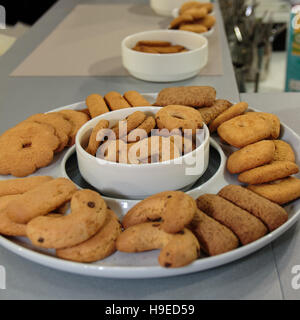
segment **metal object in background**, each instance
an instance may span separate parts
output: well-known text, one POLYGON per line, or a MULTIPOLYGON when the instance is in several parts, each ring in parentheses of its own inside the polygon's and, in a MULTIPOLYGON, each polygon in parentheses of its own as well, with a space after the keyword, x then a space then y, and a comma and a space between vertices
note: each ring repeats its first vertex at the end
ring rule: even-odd
POLYGON ((273 22, 272 13, 266 10, 260 18, 256 18, 255 12, 259 5, 257 0, 219 0, 224 22, 226 32, 229 43, 229 47, 231 51, 232 59, 235 70, 240 92, 245 92, 245 81, 251 81, 255 82, 255 92, 259 91, 259 82, 267 77, 272 51, 272 45, 277 36, 286 29, 286 25, 277 25, 273 22))

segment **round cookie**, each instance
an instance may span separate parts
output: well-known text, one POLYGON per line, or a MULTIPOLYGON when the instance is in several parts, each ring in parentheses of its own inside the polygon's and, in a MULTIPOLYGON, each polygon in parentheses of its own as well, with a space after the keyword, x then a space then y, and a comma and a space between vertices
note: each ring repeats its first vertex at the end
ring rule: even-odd
POLYGON ((199 23, 204 26, 209 30, 210 29, 214 26, 216 22, 216 18, 212 15, 207 15, 203 18, 198 20, 197 23, 199 23))
POLYGON ((300 197, 300 179, 293 177, 288 177, 286 178, 258 185, 250 185, 246 187, 256 193, 278 204, 282 205, 294 200, 300 197))
POLYGON ((107 207, 105 202, 101 196, 97 192, 87 189, 83 189, 74 193, 71 200, 71 213, 66 216, 60 216, 56 217, 50 216, 40 216, 33 219, 27 224, 26 231, 28 237, 34 245, 45 248, 49 248, 60 249, 74 246, 85 241, 97 233, 104 224, 106 219, 107 207))
POLYGON ((299 172, 299 168, 295 163, 288 161, 275 161, 268 164, 255 168, 245 171, 238 175, 238 181, 249 184, 260 184, 272 181, 286 177, 299 172))
POLYGON ((55 134, 54 128, 48 125, 32 122, 23 122, 23 123, 3 134, 0 138, 0 174, 6 175, 11 174, 17 177, 24 177, 34 172, 39 168, 49 165, 53 160, 54 152, 58 147, 60 142, 58 138, 55 134))
POLYGON ((234 152, 228 157, 227 162, 227 168, 229 172, 233 174, 242 172, 247 170, 252 169, 271 162, 274 158, 275 148, 273 141, 269 140, 263 140, 258 142, 257 142, 244 147, 234 152))
POLYGON ((210 123, 209 128, 211 132, 212 132, 216 131, 219 126, 226 121, 227 121, 237 116, 242 114, 247 110, 248 106, 249 105, 245 102, 240 102, 230 107, 222 113, 219 115, 210 123))
POLYGON ((162 129, 165 128, 171 131, 175 129, 179 129, 183 131, 190 128, 192 134, 195 134, 197 129, 203 128, 203 121, 201 115, 198 111, 193 108, 185 106, 179 105, 170 105, 161 109, 156 113, 155 117, 157 124, 158 128, 162 129))
POLYGON ((270 122, 272 128, 270 137, 273 139, 277 139, 279 137, 280 133, 280 122, 279 118, 275 115, 270 113, 260 112, 250 112, 246 113, 248 116, 256 118, 260 118, 262 119, 270 122))
POLYGON ((169 268, 174 267, 179 267, 190 264, 200 256, 200 246, 198 241, 191 231, 186 228, 175 234, 171 234, 164 231, 160 222, 150 223, 143 223, 136 225, 130 227, 120 234, 116 243, 117 250, 130 253, 147 251, 157 249, 161 249, 158 260, 161 266, 169 268))
POLYGON ((208 11, 206 7, 203 6, 199 8, 192 8, 188 9, 183 13, 186 14, 191 15, 193 18, 195 20, 203 18, 208 14, 208 11))
POLYGON ((195 200, 188 195, 180 191, 165 191, 149 197, 141 201, 128 211, 124 217, 122 223, 125 229, 131 226, 149 221, 154 221, 162 219, 162 229, 169 233, 175 233, 180 231, 192 221, 196 211, 196 205, 195 200))
POLYGON ((89 119, 88 115, 82 112, 77 111, 73 110, 62 110, 58 112, 63 115, 64 119, 65 119, 70 122, 72 128, 71 131, 69 138, 68 146, 71 146, 75 144, 75 138, 78 131, 89 119))
POLYGON ((122 230, 121 225, 115 213, 111 210, 107 209, 106 219, 104 224, 96 234, 87 240, 75 246, 56 250, 56 255, 60 258, 73 261, 82 262, 88 262, 86 263, 97 261, 105 258, 113 254, 116 250, 116 241, 117 237, 121 234, 122 230))
POLYGON ((275 152, 273 160, 276 161, 288 161, 295 162, 295 156, 294 152, 292 148, 287 142, 280 140, 273 140, 275 147, 275 152))
POLYGON ((254 117, 249 113, 242 115, 238 116, 223 123, 218 127, 217 131, 221 139, 231 145, 237 148, 241 148, 250 144, 266 139, 270 137, 273 129, 270 121, 259 117, 254 117))
POLYGON ((179 27, 182 23, 191 22, 194 20, 193 16, 188 14, 184 14, 177 17, 170 22, 169 29, 175 29, 179 27))

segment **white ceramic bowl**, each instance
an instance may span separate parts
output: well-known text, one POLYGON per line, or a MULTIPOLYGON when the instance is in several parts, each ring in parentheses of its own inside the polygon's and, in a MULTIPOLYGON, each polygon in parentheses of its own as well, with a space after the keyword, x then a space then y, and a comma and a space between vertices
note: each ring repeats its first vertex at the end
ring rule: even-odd
POLYGON ((170 161, 148 164, 127 164, 112 162, 97 158, 87 153, 84 149, 87 145, 90 134, 93 128, 98 122, 101 119, 109 120, 111 127, 120 120, 125 118, 132 113, 138 110, 144 112, 148 115, 154 115, 161 108, 157 107, 139 107, 135 108, 128 108, 115 111, 101 115, 91 120, 81 127, 77 134, 75 143, 79 170, 84 179, 106 196, 131 199, 141 199, 159 192, 169 190, 178 190, 192 185, 205 171, 208 165, 209 157, 209 129, 204 125, 203 133, 204 134, 201 145, 193 151, 179 158, 170 161))
POLYGON ((201 35, 192 32, 176 30, 157 30, 155 31, 147 31, 131 35, 125 38, 122 42, 122 58, 123 66, 127 69, 130 74, 139 79, 156 82, 166 82, 177 81, 187 79, 197 75, 202 68, 207 64, 208 58, 208 42, 206 38, 201 35), (139 40, 155 40, 170 41, 171 43, 181 45, 190 50, 186 52, 169 54, 155 54, 139 52, 132 49, 139 40))
POLYGON ((150 0, 150 5, 153 10, 159 15, 168 16, 172 16, 172 11, 174 8, 178 8, 181 7, 182 4, 188 0, 150 0))

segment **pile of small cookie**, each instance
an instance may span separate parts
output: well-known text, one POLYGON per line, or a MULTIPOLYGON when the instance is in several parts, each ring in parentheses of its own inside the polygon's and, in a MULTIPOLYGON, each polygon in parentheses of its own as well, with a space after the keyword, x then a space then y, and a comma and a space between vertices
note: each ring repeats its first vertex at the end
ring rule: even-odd
POLYGON ((160 265, 169 268, 181 267, 190 264, 200 256, 200 249, 207 255, 212 256, 224 253, 235 249, 241 245, 245 245, 257 240, 280 226, 288 220, 287 212, 280 206, 266 199, 243 187, 235 185, 227 185, 219 191, 218 195, 212 194, 201 195, 196 201, 188 195, 179 191, 168 191, 156 194, 141 201, 126 213, 122 222, 124 230, 118 237, 116 243, 117 250, 130 253, 147 251, 155 249, 161 249, 158 259, 160 265))
POLYGON ((179 16, 172 20, 170 24, 169 29, 176 29, 198 33, 204 33, 210 30, 214 26, 216 22, 216 18, 210 14, 213 10, 213 3, 204 3, 196 1, 190 1, 185 3, 180 7, 179 12, 179 16))
POLYGON ((168 41, 150 40, 139 40, 132 49, 133 50, 145 53, 160 54, 168 54, 175 53, 184 52, 188 51, 188 49, 182 45, 174 44, 168 41))
POLYGON ((0 181, 0 234, 11 236, 26 236, 36 247, 56 250, 56 255, 63 259, 81 262, 91 262, 103 259, 116 251, 115 242, 122 229, 117 216, 112 210, 108 209, 106 203, 98 193, 89 189, 78 190, 71 180, 63 178, 53 178, 49 176, 35 176, 23 178, 0 181), (70 206, 71 213, 65 215, 70 206))
POLYGON ((3 133, 0 137, 0 175, 6 175, 10 174, 19 177, 23 177, 32 174, 39 168, 45 167, 53 162, 54 155, 64 150, 64 148, 74 144, 76 134, 80 127, 90 119, 85 113, 72 110, 62 110, 57 112, 35 114, 13 127, 3 133))
POLYGON ((196 133, 198 129, 202 128, 203 124, 201 116, 195 109, 186 106, 174 105, 169 105, 159 110, 155 116, 147 116, 143 111, 135 111, 126 118, 119 121, 109 131, 109 121, 102 119, 96 124, 91 133, 86 150, 90 154, 101 158, 110 161, 125 163, 133 163, 138 164, 159 162, 177 158, 192 151, 196 148, 196 133))

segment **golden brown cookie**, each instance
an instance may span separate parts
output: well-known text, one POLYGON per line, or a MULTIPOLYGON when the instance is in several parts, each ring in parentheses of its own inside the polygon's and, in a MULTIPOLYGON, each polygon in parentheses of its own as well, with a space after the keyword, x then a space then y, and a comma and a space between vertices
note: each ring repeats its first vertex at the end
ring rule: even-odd
POLYGON ((197 23, 199 23, 204 26, 209 30, 210 29, 215 25, 216 21, 216 20, 215 16, 211 15, 206 15, 204 18, 197 20, 197 23))
POLYGON ((12 195, 19 194, 26 192, 40 185, 45 182, 52 180, 53 178, 49 176, 33 176, 29 177, 23 178, 4 180, 0 181, 0 197, 8 195, 12 195))
POLYGON ((183 3, 180 8, 179 10, 179 14, 183 14, 186 11, 192 8, 200 8, 204 5, 201 2, 197 1, 188 1, 184 3, 183 3))
POLYGON ((135 143, 132 143, 128 149, 128 162, 132 164, 136 164, 151 163, 167 161, 180 157, 180 152, 178 148, 174 143, 170 137, 166 138, 161 136, 151 136, 151 137, 141 140, 135 143))
POLYGON ((127 101, 132 107, 149 106, 151 105, 140 93, 134 90, 131 90, 124 93, 124 97, 127 101))
POLYGON ((175 233, 181 230, 191 222, 196 212, 196 205, 195 200, 188 195, 180 191, 165 191, 149 197, 141 201, 128 211, 124 217, 122 223, 125 229, 131 226, 149 221, 162 220, 162 229, 167 232, 171 233, 175 233))
POLYGON ((217 195, 211 194, 204 194, 197 199, 197 205, 199 209, 230 229, 239 238, 240 242, 244 245, 254 241, 262 237, 267 233, 267 229, 261 221, 251 214, 228 201, 217 195))
POLYGON ((218 221, 210 217, 200 210, 198 209, 191 223, 188 227, 196 236, 200 244, 202 250, 209 255, 212 256, 227 252, 237 248, 239 244, 239 240, 231 230, 218 222, 218 221))
POLYGON ((143 139, 148 137, 148 136, 151 132, 156 126, 156 122, 153 116, 148 116, 137 128, 129 132, 128 136, 126 137, 128 142, 136 142, 143 139))
POLYGON ((149 222, 147 223, 143 223, 136 225, 130 227, 120 234, 116 243, 117 250, 130 253, 147 251, 157 249, 161 249, 158 260, 160 265, 164 267, 171 268, 181 267, 190 264, 200 256, 200 246, 198 241, 191 231, 186 228, 175 234, 171 234, 164 231, 160 222, 149 222))
POLYGON ((236 173, 240 173, 244 171, 258 167, 273 161, 275 152, 275 148, 274 144, 272 140, 264 140, 257 142, 244 147, 234 152, 228 157, 227 162, 227 168, 229 172, 234 174, 236 173))
POLYGON ((0 136, 0 174, 6 175, 9 174, 19 177, 24 177, 34 172, 39 168, 47 166, 53 161, 54 151, 58 148, 60 141, 55 133, 55 129, 50 125, 26 121, 0 136))
POLYGON ((101 196, 97 192, 87 189, 83 189, 74 193, 71 200, 71 212, 69 215, 56 217, 50 216, 40 216, 33 219, 27 224, 26 231, 28 237, 34 245, 45 248, 49 248, 60 249, 74 246, 85 241, 95 235, 104 224, 107 216, 107 207, 105 202, 101 196))
POLYGON ((199 8, 192 8, 188 9, 183 13, 186 14, 191 15, 193 18, 195 20, 203 18, 208 14, 208 11, 206 7, 203 6, 199 8))
POLYGON ((92 262, 104 259, 112 254, 116 251, 116 241, 117 237, 121 234, 122 230, 121 225, 115 213, 107 208, 106 218, 105 222, 96 234, 87 240, 75 246, 56 250, 56 255, 60 258, 73 261, 82 262, 92 262))
POLYGON ((280 205, 285 204, 296 199, 300 197, 300 179, 293 177, 288 177, 286 178, 258 185, 249 185, 247 188, 256 193, 280 205))
POLYGON ((16 194, 12 194, 14 195, 8 195, 1 197, 0 198, 0 234, 10 236, 26 236, 26 225, 13 222, 7 215, 7 213, 6 208, 9 202, 14 200, 18 198, 20 196, 16 194))
POLYGON ((248 106, 249 105, 245 102, 240 102, 230 107, 219 115, 211 122, 209 126, 209 130, 212 132, 216 131, 219 126, 226 121, 227 121, 233 118, 242 114, 247 110, 248 106))
POLYGON ((10 202, 7 207, 7 213, 9 218, 15 222, 20 223, 26 223, 37 216, 44 215, 51 212, 71 199, 72 196, 77 189, 73 182, 68 179, 64 178, 56 178, 22 194, 16 199, 10 202))
POLYGON ((58 112, 61 114, 62 114, 65 119, 69 121, 72 127, 72 129, 69 138, 68 146, 71 146, 75 144, 75 141, 76 135, 79 129, 88 121, 89 121, 89 117, 85 113, 73 110, 62 110, 58 112))
POLYGON ((103 141, 104 136, 106 136, 108 132, 105 132, 107 131, 102 129, 107 129, 109 126, 109 121, 107 120, 100 120, 93 129, 91 134, 89 138, 89 142, 87 147, 86 150, 88 153, 94 156, 95 156, 98 149, 101 143, 101 141, 103 141))
POLYGON ((115 133, 116 139, 122 138, 128 134, 131 131, 137 128, 146 119, 146 115, 143 112, 139 111, 135 111, 124 119, 124 120, 119 121, 112 129, 115 133))
POLYGON ((179 30, 188 31, 198 33, 203 33, 208 31, 208 30, 205 26, 201 24, 191 23, 190 24, 186 23, 181 25, 180 24, 179 30))
POLYGON ((279 137, 280 133, 280 122, 279 118, 275 115, 270 113, 260 112, 247 112, 249 113, 245 113, 249 116, 251 116, 255 118, 260 118, 262 119, 270 122, 272 129, 270 138, 275 139, 276 139, 279 137))
POLYGON ((295 156, 294 152, 292 148, 287 142, 280 140, 273 140, 275 147, 275 152, 273 160, 276 161, 288 161, 295 162, 295 156))
POLYGON ((211 107, 209 107, 199 108, 198 110, 200 113, 205 124, 209 124, 212 121, 220 114, 232 106, 232 103, 227 100, 221 99, 217 99, 217 101, 216 99, 211 107))
POLYGON ((261 119, 263 118, 250 116, 248 112, 247 114, 238 116, 223 123, 219 126, 217 130, 220 138, 229 144, 237 148, 241 148, 250 144, 266 139, 270 137, 273 129, 271 124, 269 120, 261 119))
POLYGON ((92 94, 86 97, 86 104, 88 108, 88 109, 92 119, 93 118, 105 113, 109 112, 109 110, 102 96, 98 94, 92 94))
POLYGON ((194 20, 193 16, 188 14, 184 14, 175 18, 170 22, 169 29, 175 29, 179 27, 182 23, 191 22, 194 20))
POLYGON ((167 128, 170 132, 175 129, 179 129, 183 132, 187 129, 191 129, 191 134, 195 134, 197 129, 203 128, 203 123, 201 115, 198 111, 193 108, 185 106, 179 105, 169 105, 163 108, 162 108, 156 113, 155 118, 158 128, 160 129, 167 128))
POLYGON ((159 47, 157 46, 161 47, 166 46, 166 47, 171 45, 171 42, 167 41, 155 40, 142 40, 138 41, 136 45, 139 46, 146 46, 159 47))
POLYGON ((207 86, 185 86, 180 87, 171 87, 162 89, 159 93, 156 100, 155 105, 157 106, 178 105, 198 107, 208 107, 212 106, 215 100, 216 96, 216 91, 213 87, 207 86))
POLYGON ((284 178, 291 175, 299 172, 299 168, 297 164, 289 161, 275 161, 268 164, 255 168, 245 171, 238 175, 238 181, 249 184, 260 184, 284 178))
POLYGON ((269 231, 273 231, 279 227, 288 220, 288 214, 283 208, 267 199, 262 197, 255 193, 247 189, 237 185, 228 185, 223 188, 219 191, 218 195, 227 200, 233 203, 243 209, 249 212, 258 218, 267 226, 269 231))
POLYGON ((125 108, 129 108, 131 107, 130 105, 123 97, 120 93, 113 91, 111 91, 104 96, 104 98, 111 111, 117 110, 125 108))

